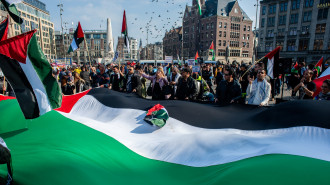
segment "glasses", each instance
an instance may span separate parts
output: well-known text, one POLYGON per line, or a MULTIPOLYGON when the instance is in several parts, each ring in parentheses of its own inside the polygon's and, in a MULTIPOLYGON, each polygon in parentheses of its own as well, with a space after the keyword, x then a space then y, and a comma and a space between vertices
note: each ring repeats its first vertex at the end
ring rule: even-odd
POLYGON ((258 74, 266 74, 263 72, 258 72, 258 74))
POLYGON ((328 88, 328 86, 321 86, 321 88, 328 88))
POLYGON ((230 76, 230 74, 223 74, 226 76, 230 76))

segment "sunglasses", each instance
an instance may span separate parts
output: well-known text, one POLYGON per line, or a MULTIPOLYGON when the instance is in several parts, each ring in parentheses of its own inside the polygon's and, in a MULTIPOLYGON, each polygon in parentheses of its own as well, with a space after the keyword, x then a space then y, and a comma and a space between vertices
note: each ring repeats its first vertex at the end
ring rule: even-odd
POLYGON ((263 72, 258 72, 258 74, 266 74, 263 72))
POLYGON ((230 74, 223 74, 226 76, 230 76, 230 74))
POLYGON ((328 88, 328 86, 321 86, 321 88, 328 88))

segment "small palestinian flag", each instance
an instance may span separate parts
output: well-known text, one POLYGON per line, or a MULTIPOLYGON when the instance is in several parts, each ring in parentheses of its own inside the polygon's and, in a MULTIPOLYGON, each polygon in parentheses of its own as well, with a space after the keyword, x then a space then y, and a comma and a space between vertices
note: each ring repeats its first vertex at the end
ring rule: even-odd
POLYGON ((320 75, 322 71, 322 67, 324 59, 323 56, 316 65, 315 68, 317 71, 317 76, 319 76, 320 75))
POLYGON ((281 47, 280 46, 278 47, 269 53, 265 56, 263 62, 266 64, 267 68, 267 74, 270 78, 275 79, 273 78, 280 74, 278 74, 278 67, 277 63, 279 62, 279 55, 281 47))
POLYGON ((126 13, 124 9, 124 12, 122 26, 121 34, 125 35, 124 36, 124 39, 125 45, 128 50, 128 54, 130 52, 130 48, 128 34, 127 26, 126 17, 126 13))
POLYGON ((198 62, 199 55, 197 50, 195 57, 195 63, 199 63, 198 62))
POLYGON ((62 96, 60 88, 56 80, 52 75, 52 68, 43 53, 39 45, 35 34, 36 30, 31 31, 7 40, 0 42, 0 67, 15 93, 17 100, 26 119, 34 119, 52 110, 61 106, 62 96))
POLYGON ((3 41, 7 39, 8 37, 8 27, 9 23, 8 25, 9 22, 7 17, 1 24, 0 22, 0 41, 3 41))
POLYGON ((209 49, 210 52, 212 52, 212 61, 215 61, 215 54, 214 49, 214 45, 213 40, 209 49))
POLYGON ((201 3, 200 0, 196 0, 197 2, 198 9, 199 15, 202 15, 201 3))
POLYGON ((79 21, 78 26, 75 32, 74 33, 74 37, 69 49, 68 52, 69 53, 73 52, 78 49, 80 44, 84 41, 84 34, 80 24, 80 23, 79 21))
POLYGON ((297 61, 293 67, 292 66, 291 73, 295 73, 298 74, 298 63, 297 61))
POLYGON ((23 19, 20 17, 15 4, 20 3, 23 1, 21 0, 1 0, 1 1, 5 8, 8 12, 10 16, 16 23, 21 24, 23 23, 23 19))
POLYGON ((169 118, 169 115, 166 109, 162 105, 158 104, 156 105, 148 111, 146 117, 144 119, 146 122, 152 125, 157 125, 155 126, 161 127, 165 126, 166 122, 169 118))

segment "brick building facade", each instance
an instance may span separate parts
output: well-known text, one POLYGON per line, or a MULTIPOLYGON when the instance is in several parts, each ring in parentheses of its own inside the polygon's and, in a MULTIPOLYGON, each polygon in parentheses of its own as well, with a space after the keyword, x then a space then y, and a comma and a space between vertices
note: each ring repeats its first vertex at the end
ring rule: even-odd
POLYGON ((171 56, 174 58, 180 57, 181 59, 182 53, 182 27, 178 27, 170 30, 165 33, 165 37, 163 39, 163 50, 164 56, 171 56))

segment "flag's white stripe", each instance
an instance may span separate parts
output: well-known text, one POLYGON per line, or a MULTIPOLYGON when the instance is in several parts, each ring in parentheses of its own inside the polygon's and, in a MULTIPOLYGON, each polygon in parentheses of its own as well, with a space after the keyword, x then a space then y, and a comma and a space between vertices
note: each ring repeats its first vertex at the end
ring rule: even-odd
POLYGON ((74 51, 78 49, 78 47, 75 41, 75 40, 74 38, 71 44, 72 51, 74 51))
POLYGON ((272 59, 268 59, 267 68, 267 75, 273 79, 274 79, 274 73, 273 75, 274 65, 274 56, 272 59))
POLYGON ((193 127, 171 117, 163 128, 159 129, 150 125, 143 121, 146 113, 145 111, 130 109, 121 109, 106 107, 93 97, 88 95, 80 99, 69 114, 63 113, 61 114, 67 117, 110 136, 138 154, 147 158, 196 167, 202 167, 227 163, 266 154, 287 154, 298 155, 330 161, 330 130, 313 127, 300 127, 284 129, 257 131, 245 131, 234 129, 205 129, 193 127))
POLYGON ((28 56, 26 59, 26 64, 20 63, 19 61, 19 63, 23 70, 33 89, 35 95, 37 99, 38 106, 40 111, 40 115, 42 115, 52 110, 51 109, 51 108, 46 91, 46 90, 43 84, 35 70, 28 56))
POLYGON ((318 78, 320 78, 330 75, 330 68, 327 69, 327 70, 323 72, 321 76, 318 78))
POLYGON ((9 5, 14 4, 20 3, 23 1, 21 0, 6 0, 7 3, 9 3, 9 5))

